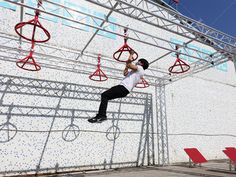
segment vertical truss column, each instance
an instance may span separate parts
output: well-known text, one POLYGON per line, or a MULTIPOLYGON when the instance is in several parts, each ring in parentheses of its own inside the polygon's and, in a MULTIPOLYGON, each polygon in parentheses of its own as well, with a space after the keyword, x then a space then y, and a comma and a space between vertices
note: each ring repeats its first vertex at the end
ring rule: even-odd
POLYGON ((153 116, 153 112, 152 95, 150 94, 148 94, 147 107, 147 115, 149 122, 148 120, 147 127, 147 157, 148 165, 153 165, 155 164, 155 160, 154 145, 154 129, 153 116))
POLYGON ((158 165, 162 165, 163 166, 169 164, 169 157, 168 138, 167 124, 166 105, 165 88, 164 81, 162 80, 156 80, 155 92, 156 96, 156 103, 157 129, 157 135, 158 153, 158 165))
POLYGON ((144 111, 144 118, 142 124, 140 138, 139 146, 138 150, 138 154, 136 166, 143 166, 145 163, 145 158, 147 161, 147 165, 154 165, 154 143, 153 128, 153 124, 152 99, 152 95, 150 94, 148 94, 146 98, 146 101, 144 111))
POLYGON ((138 152, 137 157, 136 166, 142 166, 144 163, 145 152, 146 148, 145 149, 146 145, 146 139, 145 128, 147 116, 146 115, 146 103, 145 105, 143 119, 141 129, 140 138, 138 152))
POLYGON ((143 166, 144 164, 146 151, 147 147, 146 149, 147 141, 147 135, 148 131, 147 127, 149 120, 148 121, 147 111, 148 101, 148 97, 146 97, 144 109, 143 119, 141 129, 139 145, 137 157, 136 166, 143 166))

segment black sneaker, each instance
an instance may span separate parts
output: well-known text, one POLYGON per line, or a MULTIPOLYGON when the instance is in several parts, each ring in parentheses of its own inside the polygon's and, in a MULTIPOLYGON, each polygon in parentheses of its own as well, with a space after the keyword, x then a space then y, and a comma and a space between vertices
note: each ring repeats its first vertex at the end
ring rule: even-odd
POLYGON ((88 122, 93 123, 100 123, 106 120, 107 120, 107 116, 103 116, 97 115, 95 117, 88 119, 88 122))
POLYGON ((96 123, 98 119, 96 118, 98 117, 95 117, 88 119, 88 122, 92 123, 96 123))
POLYGON ((102 122, 107 120, 107 116, 99 116, 97 119, 97 123, 102 123, 102 122))

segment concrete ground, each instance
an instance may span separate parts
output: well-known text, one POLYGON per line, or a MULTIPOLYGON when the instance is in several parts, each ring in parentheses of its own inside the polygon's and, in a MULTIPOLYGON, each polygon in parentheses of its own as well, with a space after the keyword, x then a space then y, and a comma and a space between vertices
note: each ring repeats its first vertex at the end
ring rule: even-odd
POLYGON ((174 165, 163 167, 152 166, 148 167, 132 168, 128 168, 118 169, 114 170, 92 171, 81 173, 72 173, 53 175, 55 177, 55 176, 60 177, 66 177, 64 176, 73 177, 195 177, 199 176, 210 177, 236 177, 236 171, 230 171, 229 168, 229 164, 226 162, 209 162, 199 167, 189 168, 188 165, 174 165))

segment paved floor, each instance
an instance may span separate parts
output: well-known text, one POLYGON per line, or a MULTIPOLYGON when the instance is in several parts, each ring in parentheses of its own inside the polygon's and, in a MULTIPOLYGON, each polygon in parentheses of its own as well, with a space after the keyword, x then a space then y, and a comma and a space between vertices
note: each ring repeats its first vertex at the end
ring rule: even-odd
POLYGON ((236 171, 229 171, 229 164, 225 162, 214 162, 209 163, 209 162, 200 167, 190 168, 185 165, 178 165, 180 166, 175 165, 164 167, 153 167, 131 168, 127 168, 115 170, 101 171, 92 171, 84 173, 71 173, 67 174, 53 175, 55 177, 55 176, 60 177, 66 177, 64 176, 71 177, 124 177, 196 177, 200 176, 209 177, 236 177, 236 171))

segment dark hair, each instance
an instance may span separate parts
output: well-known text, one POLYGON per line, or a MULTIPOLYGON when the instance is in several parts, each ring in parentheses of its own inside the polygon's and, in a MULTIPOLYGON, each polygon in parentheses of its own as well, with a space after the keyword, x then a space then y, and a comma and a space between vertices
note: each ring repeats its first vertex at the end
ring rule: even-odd
POLYGON ((139 61, 142 63, 142 66, 144 70, 148 69, 149 65, 149 63, 146 59, 143 58, 138 60, 139 61))

